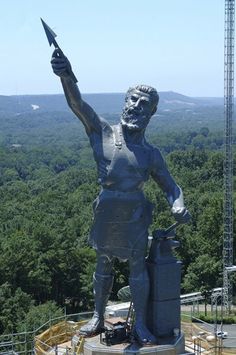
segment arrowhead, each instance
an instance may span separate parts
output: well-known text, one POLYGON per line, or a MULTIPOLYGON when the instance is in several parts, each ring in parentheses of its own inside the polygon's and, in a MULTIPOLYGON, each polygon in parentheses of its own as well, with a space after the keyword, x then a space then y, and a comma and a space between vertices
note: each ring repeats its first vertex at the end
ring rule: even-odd
POLYGON ((42 18, 41 17, 41 21, 45 31, 50 47, 52 43, 53 44, 54 44, 56 48, 57 46, 57 42, 55 41, 55 37, 57 36, 55 32, 44 22, 42 18))

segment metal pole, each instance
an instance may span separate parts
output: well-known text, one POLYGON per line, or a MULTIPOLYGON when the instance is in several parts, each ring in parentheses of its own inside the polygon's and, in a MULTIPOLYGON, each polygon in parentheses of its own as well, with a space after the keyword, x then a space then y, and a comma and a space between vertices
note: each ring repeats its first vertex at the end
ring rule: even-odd
POLYGON ((234 98, 234 28, 235 6, 235 0, 225 0, 225 26, 224 49, 224 98, 225 120, 225 142, 224 146, 225 148, 224 171, 224 224, 223 247, 223 277, 224 299, 224 305, 226 313, 230 313, 230 310, 232 302, 232 288, 231 281, 226 268, 233 265, 233 164, 232 141, 232 132, 233 128, 232 124, 233 120, 234 98))

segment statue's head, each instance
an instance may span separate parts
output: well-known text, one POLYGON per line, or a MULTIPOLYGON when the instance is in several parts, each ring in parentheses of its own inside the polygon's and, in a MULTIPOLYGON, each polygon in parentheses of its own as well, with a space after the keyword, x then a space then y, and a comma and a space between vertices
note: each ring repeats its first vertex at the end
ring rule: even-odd
POLYGON ((159 96, 156 90, 152 87, 144 85, 138 85, 138 86, 130 88, 127 92, 125 100, 125 105, 122 113, 121 120, 121 124, 131 130, 140 131, 145 129, 152 115, 156 112, 159 99, 159 96))

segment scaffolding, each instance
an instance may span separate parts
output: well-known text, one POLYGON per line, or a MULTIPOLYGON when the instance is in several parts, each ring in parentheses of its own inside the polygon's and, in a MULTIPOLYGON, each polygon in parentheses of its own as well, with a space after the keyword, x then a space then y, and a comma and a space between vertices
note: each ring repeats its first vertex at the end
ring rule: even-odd
POLYGON ((233 267, 233 160, 232 143, 234 96, 234 28, 235 6, 235 0, 225 0, 225 25, 224 48, 224 92, 225 126, 225 148, 224 171, 224 224, 223 247, 223 287, 224 293, 223 298, 224 306, 226 313, 230 312, 232 301, 232 287, 227 267, 233 267))

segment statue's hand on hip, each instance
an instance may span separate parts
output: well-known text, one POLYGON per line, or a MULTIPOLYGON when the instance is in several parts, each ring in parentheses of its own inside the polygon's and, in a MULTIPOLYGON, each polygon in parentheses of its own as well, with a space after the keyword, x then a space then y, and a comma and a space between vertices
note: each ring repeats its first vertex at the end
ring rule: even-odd
POLYGON ((190 221, 191 217, 191 216, 188 210, 184 207, 173 207, 171 210, 174 217, 177 222, 181 224, 188 223, 190 221))
POLYGON ((62 78, 63 77, 69 77, 71 72, 71 65, 69 61, 65 55, 58 49, 55 49, 52 55, 51 63, 53 71, 56 75, 62 78))

